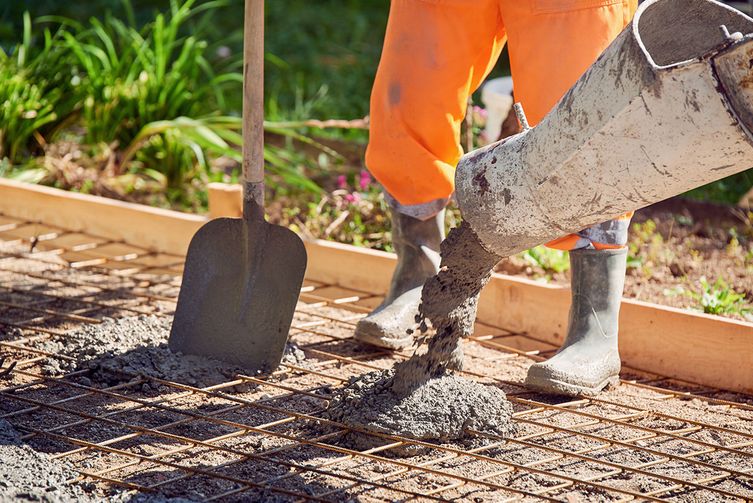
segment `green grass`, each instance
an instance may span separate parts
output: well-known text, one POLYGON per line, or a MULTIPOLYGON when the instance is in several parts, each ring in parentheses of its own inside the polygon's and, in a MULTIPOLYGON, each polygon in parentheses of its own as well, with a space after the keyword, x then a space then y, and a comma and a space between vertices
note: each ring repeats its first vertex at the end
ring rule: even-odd
POLYGON ((753 309, 749 308, 746 302, 746 295, 735 291, 720 277, 713 283, 709 283, 705 277, 701 277, 695 288, 690 289, 680 286, 664 292, 666 296, 673 296, 682 295, 692 300, 694 304, 692 308, 707 314, 720 315, 738 315, 744 317, 749 314, 753 313, 753 309))
POLYGON ((118 141, 121 146, 129 145, 144 126, 152 122, 183 117, 197 117, 219 111, 224 101, 224 87, 229 81, 238 83, 243 79, 238 72, 230 72, 217 75, 205 55, 208 44, 200 32, 192 35, 182 35, 187 20, 209 10, 219 8, 228 3, 222 0, 205 3, 195 8, 193 0, 180 3, 172 0, 168 14, 158 14, 153 21, 140 28, 126 23, 108 13, 102 21, 92 17, 87 27, 78 30, 76 34, 65 33, 65 43, 74 56, 74 62, 81 70, 82 82, 78 89, 84 94, 82 114, 87 127, 85 140, 89 143, 118 141))
POLYGON ((735 205, 753 186, 753 170, 748 170, 690 191, 685 195, 692 199, 703 201, 709 201, 718 203, 735 205))
POLYGON ((14 65, 0 63, 0 159, 8 158, 10 162, 16 162, 24 157, 27 147, 33 142, 35 133, 45 125, 55 121, 57 117, 55 110, 55 105, 60 96, 59 92, 45 93, 43 87, 36 84, 30 79, 29 72, 14 65))
POLYGON ((68 76, 65 69, 69 66, 69 60, 59 45, 66 32, 64 28, 42 30, 35 36, 31 18, 27 13, 23 18, 23 31, 19 42, 0 52, 0 159, 6 158, 12 163, 18 162, 43 145, 51 128, 67 118, 74 108, 74 100, 66 90, 68 76))
MULTIPOLYGON (((268 117, 273 120, 309 118, 358 118, 367 114, 371 83, 377 67, 390 3, 382 0, 286 0, 266 2, 266 38, 267 65, 266 88, 268 117)), ((88 0, 83 3, 67 3, 56 0, 18 0, 0 5, 0 45, 7 46, 21 37, 23 12, 29 11, 33 17, 55 15, 85 23, 90 17, 105 19, 109 14, 128 25, 143 25, 154 19, 156 14, 170 11, 170 0, 131 0, 126 8, 121 0, 88 0)), ((228 51, 231 59, 239 59, 242 47, 243 2, 233 1, 223 8, 211 8, 211 20, 197 18, 187 22, 181 35, 193 34, 200 31, 210 43, 207 59, 214 65, 225 60, 228 51)), ((228 98, 228 109, 240 111, 240 86, 235 95, 228 98)), ((200 0, 196 2, 199 8, 214 0, 200 0)))
POLYGON ((548 248, 544 246, 537 246, 533 248, 525 251, 519 254, 525 261, 534 266, 540 267, 548 274, 555 273, 559 274, 569 270, 570 266, 569 257, 569 253, 566 251, 548 248))

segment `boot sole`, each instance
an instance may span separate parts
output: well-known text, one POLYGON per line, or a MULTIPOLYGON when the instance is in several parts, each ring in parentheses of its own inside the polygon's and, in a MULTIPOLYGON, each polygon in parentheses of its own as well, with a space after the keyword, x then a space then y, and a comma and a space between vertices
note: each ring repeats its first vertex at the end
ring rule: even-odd
POLYGON ((531 379, 527 378, 525 382, 526 387, 543 393, 564 395, 571 396, 597 396, 606 386, 611 386, 615 387, 619 385, 619 375, 614 375, 606 378, 596 385, 591 387, 578 385, 559 380, 546 378, 535 378, 531 379))
POLYGON ((358 324, 354 334, 354 340, 385 349, 394 350, 401 350, 409 348, 414 345, 414 337, 409 335, 403 338, 387 338, 382 334, 369 332, 368 329, 358 324))

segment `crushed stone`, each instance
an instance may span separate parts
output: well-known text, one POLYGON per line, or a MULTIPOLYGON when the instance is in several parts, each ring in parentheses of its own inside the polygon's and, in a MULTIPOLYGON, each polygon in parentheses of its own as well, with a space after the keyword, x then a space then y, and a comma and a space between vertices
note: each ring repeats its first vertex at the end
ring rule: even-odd
MULTIPOLYGON (((451 442, 470 438, 466 430, 471 429, 505 437, 512 433, 513 427, 511 421, 512 407, 501 389, 449 374, 430 379, 422 385, 414 388, 406 395, 397 394, 393 389, 394 369, 377 371, 349 379, 349 383, 335 393, 323 417, 352 427, 424 441, 451 442)), ((354 443, 360 448, 369 448, 373 442, 385 443, 385 440, 354 432, 349 435, 349 442, 354 443)), ((412 455, 423 450, 417 446, 408 446, 401 454, 412 455)))
MULTIPOLYGON (((149 315, 141 315, 116 319, 105 319, 102 323, 85 325, 66 333, 65 337, 48 340, 38 345, 42 350, 70 357, 70 359, 50 357, 42 368, 45 375, 56 375, 82 369, 92 369, 91 379, 82 376, 82 384, 89 385, 92 380, 102 386, 111 386, 131 380, 135 375, 173 381, 193 386, 204 387, 226 382, 239 373, 246 373, 243 368, 210 358, 173 352, 167 345, 172 318, 149 315)), ((288 343, 283 361, 292 364, 299 364, 305 360, 305 354, 297 346, 288 343)), ((246 391, 249 384, 235 385, 235 391, 246 391)), ((147 392, 149 387, 159 388, 158 383, 145 384, 143 391, 147 392)))

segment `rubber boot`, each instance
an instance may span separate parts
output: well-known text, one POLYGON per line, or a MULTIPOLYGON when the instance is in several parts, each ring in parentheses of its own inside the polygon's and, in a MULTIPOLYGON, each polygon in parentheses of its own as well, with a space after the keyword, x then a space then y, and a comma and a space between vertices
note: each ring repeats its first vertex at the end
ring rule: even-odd
POLYGON ((400 213, 392 209, 392 242, 398 257, 398 262, 392 278, 390 288, 382 304, 367 316, 359 321, 355 330, 355 338, 360 341, 381 347, 395 350, 410 347, 415 339, 408 331, 416 326, 415 319, 421 299, 422 286, 427 279, 435 275, 438 271, 440 261, 439 248, 444 236, 444 210, 428 220, 424 221, 400 213))
POLYGON ((569 316, 567 336, 562 346, 554 356, 546 361, 533 364, 529 369, 525 383, 530 388, 547 393, 594 396, 609 384, 618 384, 621 365, 618 349, 618 317, 625 279, 627 248, 614 250, 578 250, 570 252, 572 300, 569 316))

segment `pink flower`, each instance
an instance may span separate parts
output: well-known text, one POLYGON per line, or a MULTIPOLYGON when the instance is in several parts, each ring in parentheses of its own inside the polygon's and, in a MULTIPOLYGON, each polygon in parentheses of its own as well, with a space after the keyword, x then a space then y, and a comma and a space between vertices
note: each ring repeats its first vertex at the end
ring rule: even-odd
POLYGON ((482 127, 485 125, 488 117, 488 111, 481 107, 477 106, 473 106, 472 111, 472 121, 474 125, 482 127))
POLYGON ((351 204, 355 204, 358 203, 361 199, 361 195, 357 192, 354 192, 347 194, 343 197, 347 202, 351 204))
POLYGON ((337 178, 336 184, 338 189, 346 189, 347 187, 347 180, 345 175, 339 175, 337 178))
POLYGON ((485 119, 488 117, 488 112, 486 109, 479 106, 474 105, 473 108, 473 113, 478 115, 480 118, 485 119))
POLYGON ((368 190, 368 189, 372 182, 372 178, 368 171, 363 170, 360 172, 359 183, 360 190, 364 191, 368 190))

